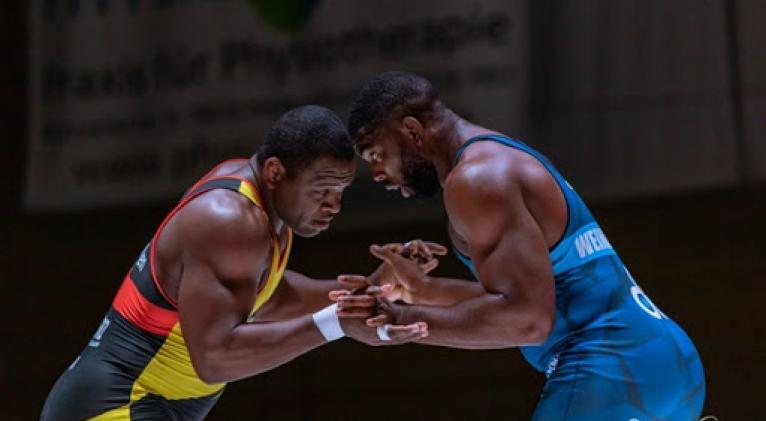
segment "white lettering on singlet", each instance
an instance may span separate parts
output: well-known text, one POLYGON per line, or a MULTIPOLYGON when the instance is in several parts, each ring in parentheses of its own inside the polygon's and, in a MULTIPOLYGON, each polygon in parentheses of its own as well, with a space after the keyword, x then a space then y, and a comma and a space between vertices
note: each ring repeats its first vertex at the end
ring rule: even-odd
POLYGON ((623 267, 632 285, 630 291, 635 302, 644 312, 658 320, 667 319, 667 316, 659 310, 659 309, 649 298, 638 285, 634 278, 625 266, 623 267))
POLYGON ((139 257, 136 263, 136 265, 139 271, 143 271, 143 269, 147 261, 147 252, 149 247, 147 246, 142 252, 139 257))
POLYGON ((68 368, 68 370, 72 370, 77 364, 80 361, 81 357, 82 356, 78 356, 70 365, 68 368))
POLYGON ((608 249, 612 249, 611 245, 601 229, 599 228, 593 228, 577 236, 574 241, 576 249, 580 258, 584 258, 602 250, 608 249))
POLYGON ((105 317, 93 337, 88 344, 89 347, 97 347, 100 345, 102 337, 104 333, 110 325, 110 320, 105 317))

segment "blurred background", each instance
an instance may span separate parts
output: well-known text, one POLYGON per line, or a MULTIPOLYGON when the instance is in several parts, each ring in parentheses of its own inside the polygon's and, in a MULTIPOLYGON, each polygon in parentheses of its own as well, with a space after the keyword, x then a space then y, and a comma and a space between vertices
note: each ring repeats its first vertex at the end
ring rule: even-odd
MULTIPOLYGON (((1 351, 0 394, 2 420, 36 419, 50 387, 95 331, 126 271, 183 190, 220 159, 252 155, 272 121, 289 108, 310 102, 329 106, 345 118, 359 84, 379 71, 395 69, 417 72, 431 79, 448 105, 471 120, 522 139, 547 154, 586 199, 624 261, 653 301, 686 329, 698 347, 706 369, 708 391, 705 412, 724 420, 766 420, 761 384, 766 373, 763 307, 766 221, 766 2, 742 0, 425 0, 421 1, 285 0, 10 0, 0 3, 0 43, 5 57, 0 68, 0 128, 5 146, 0 161, 5 182, 0 230, 1 351)), ((270 372, 230 385, 208 419, 498 419, 523 420, 530 417, 545 379, 526 364, 516 350, 468 351, 412 345, 374 349, 342 339, 270 372)), ((339 273, 369 273, 377 264, 365 250, 369 243, 425 238, 447 243, 446 222, 440 203, 406 203, 373 184, 362 165, 333 228, 318 238, 296 242, 290 267, 315 277, 333 277, 339 273)), ((437 274, 469 276, 453 257, 446 257, 437 274)))

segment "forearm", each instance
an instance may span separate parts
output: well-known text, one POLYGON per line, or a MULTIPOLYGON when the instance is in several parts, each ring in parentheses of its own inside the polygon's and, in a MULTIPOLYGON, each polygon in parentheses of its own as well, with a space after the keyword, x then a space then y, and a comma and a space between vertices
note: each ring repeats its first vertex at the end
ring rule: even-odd
POLYGON ((451 306, 458 303, 481 295, 487 293, 480 283, 473 281, 449 278, 438 278, 430 277, 417 290, 409 292, 410 296, 410 301, 415 304, 434 306, 451 306))
POLYGON ((551 326, 546 317, 537 317, 537 312, 520 303, 515 303, 503 295, 486 293, 472 297, 451 306, 401 305, 393 304, 400 312, 396 324, 407 324, 419 321, 427 322, 430 336, 418 342, 435 345, 469 349, 485 349, 504 348, 528 345, 537 345, 545 341, 551 326))
POLYGON ((306 314, 315 312, 331 303, 329 296, 330 291, 347 288, 333 279, 323 280, 313 279, 296 272, 287 270, 284 275, 284 279, 272 298, 268 301, 264 305, 256 314, 256 321, 272 321, 289 320, 306 314))
POLYGON ((255 375, 275 368, 327 342, 315 324, 310 313, 297 318, 280 322, 258 323, 243 323, 235 327, 222 345, 198 354, 196 367, 201 378, 210 383, 227 382, 255 375))

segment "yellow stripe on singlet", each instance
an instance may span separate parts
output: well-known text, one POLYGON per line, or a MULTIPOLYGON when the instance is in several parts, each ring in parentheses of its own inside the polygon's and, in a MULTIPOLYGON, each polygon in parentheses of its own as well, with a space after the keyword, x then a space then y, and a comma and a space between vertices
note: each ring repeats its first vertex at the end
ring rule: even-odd
POLYGON ((181 330, 180 323, 176 323, 160 349, 158 351, 135 382, 131 395, 131 401, 135 402, 148 393, 156 394, 167 399, 182 399, 197 398, 211 395, 221 390, 226 385, 223 383, 207 384, 200 379, 193 367, 181 330))
POLYGON ((98 421, 115 421, 130 420, 130 406, 143 398, 148 394, 157 395, 169 400, 191 399, 204 397, 212 395, 222 390, 226 383, 207 384, 200 379, 193 367, 181 330, 180 323, 176 323, 163 344, 138 377, 133 383, 129 403, 120 407, 113 409, 91 419, 98 421))
POLYGON ((290 229, 287 236, 287 243, 284 252, 284 257, 281 257, 281 248, 278 239, 273 239, 273 249, 272 258, 269 275, 262 289, 256 296, 255 302, 249 316, 248 321, 252 321, 256 312, 273 294, 276 290, 285 272, 291 250, 293 235, 290 229))
POLYGON ((242 181, 239 186, 238 191, 240 193, 246 197, 254 204, 258 207, 262 208, 259 197, 252 185, 252 184, 242 181))
MULTIPOLYGON (((292 230, 288 230, 286 244, 283 258, 281 245, 277 236, 272 229, 272 256, 269 273, 264 285, 257 295, 252 309, 247 320, 252 321, 256 312, 273 294, 276 290, 285 272, 291 249, 293 237, 292 230)), ((257 206, 262 208, 259 195, 251 183, 242 181, 239 186, 238 191, 249 199, 257 206)))

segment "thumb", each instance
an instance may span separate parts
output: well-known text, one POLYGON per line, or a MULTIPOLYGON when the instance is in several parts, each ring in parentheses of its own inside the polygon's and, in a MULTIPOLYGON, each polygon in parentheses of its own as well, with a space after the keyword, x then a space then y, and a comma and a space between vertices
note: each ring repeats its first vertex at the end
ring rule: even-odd
POLYGON ((394 285, 390 284, 379 286, 371 286, 366 289, 365 294, 375 297, 382 297, 386 296, 391 293, 394 289, 394 285))
POLYGON ((388 249, 375 244, 372 244, 369 249, 372 255, 383 261, 392 265, 396 264, 398 260, 397 257, 402 258, 397 254, 392 252, 388 249))
POLYGON ((346 290, 334 290, 329 292, 328 296, 331 301, 337 302, 340 298, 341 297, 346 296, 351 294, 351 292, 346 290))
POLYGON ((438 259, 433 259, 429 261, 419 266, 424 273, 428 273, 432 271, 437 267, 438 267, 439 263, 438 259))
POLYGON ((366 321, 366 325, 370 327, 374 327, 381 326, 389 322, 389 318, 387 315, 383 314, 381 315, 375 316, 367 319, 366 321))
POLYGON ((348 287, 357 288, 366 286, 369 284, 366 277, 362 275, 339 275, 336 280, 341 284, 348 287))
POLYGON ((432 242, 425 242, 425 244, 430 250, 432 254, 439 255, 446 255, 448 252, 448 248, 438 243, 432 242))

